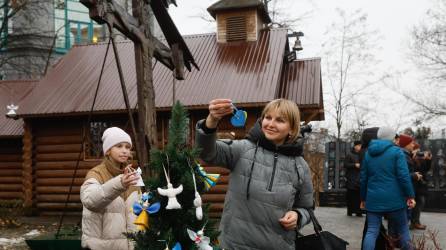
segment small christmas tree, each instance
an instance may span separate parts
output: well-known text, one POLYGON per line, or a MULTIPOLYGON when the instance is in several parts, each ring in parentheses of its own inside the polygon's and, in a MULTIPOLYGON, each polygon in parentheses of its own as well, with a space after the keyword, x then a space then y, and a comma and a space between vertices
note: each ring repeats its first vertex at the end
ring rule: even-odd
MULTIPOLYGON (((150 191, 148 196, 145 197, 145 205, 147 210, 153 210, 143 215, 139 214, 138 220, 149 221, 142 223, 147 225, 140 227, 141 231, 129 234, 127 236, 136 242, 135 249, 156 249, 165 250, 167 245, 169 250, 179 243, 183 249, 205 249, 197 247, 200 240, 197 238, 204 228, 204 235, 210 238, 211 242, 215 242, 218 234, 214 227, 215 222, 209 220, 207 213, 209 206, 205 206, 202 219, 197 219, 196 208, 194 201, 196 198, 196 191, 201 194, 206 189, 203 174, 206 174, 199 167, 196 160, 199 152, 196 148, 192 148, 187 145, 188 123, 187 112, 178 101, 173 107, 169 128, 168 143, 163 150, 153 150, 151 153, 151 169, 154 174, 150 179, 146 181, 146 189, 150 191), (173 199, 165 196, 165 192, 174 191, 175 189, 177 194, 173 199), (173 207, 181 205, 180 209, 166 209, 166 205, 173 207), (194 242, 190 236, 192 231, 199 233, 195 235, 194 242), (151 208, 160 207, 159 211, 151 208), (168 181, 172 184, 169 190, 168 181), (180 187, 183 191, 179 192, 180 187)), ((134 206, 134 212, 139 213, 138 208, 134 206)))

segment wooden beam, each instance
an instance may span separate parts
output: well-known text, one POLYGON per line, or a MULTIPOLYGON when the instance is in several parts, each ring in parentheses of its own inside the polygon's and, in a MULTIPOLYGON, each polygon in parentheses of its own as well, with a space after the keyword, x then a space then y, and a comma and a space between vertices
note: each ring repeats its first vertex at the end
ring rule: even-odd
MULTIPOLYGON (((147 177, 150 172, 149 165, 149 157, 151 148, 156 148, 157 144, 156 112, 155 101, 155 91, 153 83, 152 60, 153 52, 153 48, 147 44, 142 42, 135 42, 135 61, 137 81, 138 116, 138 137, 140 144, 139 150, 141 150, 143 159, 138 159, 143 171, 144 177, 147 177)), ((151 36, 149 15, 148 11, 148 4, 144 1, 132 0, 133 17, 144 30, 147 38, 151 36)))
POLYGON ((174 75, 176 79, 180 80, 184 80, 184 66, 183 53, 180 49, 178 44, 177 43, 172 45, 172 57, 174 68, 174 75))
POLYGON ((34 176, 33 175, 32 163, 33 153, 33 143, 32 138, 33 140, 31 125, 26 119, 24 124, 23 147, 23 162, 22 167, 23 173, 22 171, 23 176, 22 180, 23 188, 23 207, 26 209, 31 209, 33 206, 33 185, 34 187, 33 180, 34 176))

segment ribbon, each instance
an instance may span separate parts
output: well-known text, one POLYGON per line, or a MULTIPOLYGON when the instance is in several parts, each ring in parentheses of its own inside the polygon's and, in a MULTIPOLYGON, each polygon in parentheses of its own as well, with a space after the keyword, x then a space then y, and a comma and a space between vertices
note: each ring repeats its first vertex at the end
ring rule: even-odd
POLYGON ((133 213, 138 216, 137 217, 134 222, 135 225, 137 225, 137 230, 139 231, 143 231, 149 228, 149 214, 157 213, 160 209, 160 205, 161 206, 159 202, 149 205, 148 200, 152 197, 149 193, 145 193, 141 195, 141 199, 133 204, 133 213))
POLYGON ((215 186, 218 181, 220 174, 208 174, 201 165, 197 162, 196 161, 196 166, 195 170, 203 181, 204 182, 206 191, 208 191, 211 187, 215 186))

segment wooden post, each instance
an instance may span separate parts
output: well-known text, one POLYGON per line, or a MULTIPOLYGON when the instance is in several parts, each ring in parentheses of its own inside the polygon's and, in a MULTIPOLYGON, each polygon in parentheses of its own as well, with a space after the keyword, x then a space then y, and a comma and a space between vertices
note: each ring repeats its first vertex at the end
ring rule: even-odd
POLYGON ((28 121, 25 120, 24 126, 23 145, 23 154, 22 173, 23 195, 23 207, 25 208, 25 212, 31 212, 33 207, 33 194, 34 190, 33 175, 32 161, 33 155, 33 150, 32 133, 31 126, 28 121))
MULTIPOLYGON (((148 40, 149 44, 144 44, 140 42, 135 42, 135 60, 137 84, 138 110, 138 137, 140 144, 140 149, 144 158, 139 160, 143 167, 144 173, 148 173, 149 155, 151 147, 156 147, 157 143, 156 115, 155 98, 155 92, 153 84, 152 64, 153 46, 149 38, 148 40)), ((133 17, 138 21, 140 27, 143 27, 144 31, 145 37, 151 37, 150 24, 148 9, 148 5, 144 1, 136 0, 132 0, 133 17)))
POLYGON ((183 79, 184 77, 184 67, 182 67, 183 59, 183 54, 181 50, 180 49, 178 44, 173 44, 171 49, 172 51, 172 60, 175 67, 175 70, 173 70, 173 74, 172 91, 172 108, 175 104, 176 100, 176 77, 181 75, 183 79))

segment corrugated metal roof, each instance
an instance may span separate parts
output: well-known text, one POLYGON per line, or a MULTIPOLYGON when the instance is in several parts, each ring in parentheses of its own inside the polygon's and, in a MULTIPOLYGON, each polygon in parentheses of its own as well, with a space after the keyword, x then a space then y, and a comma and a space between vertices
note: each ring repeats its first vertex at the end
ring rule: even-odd
POLYGON ((296 60, 284 65, 280 88, 279 97, 295 101, 301 107, 308 107, 323 108, 322 91, 321 66, 321 58, 309 58, 311 59, 296 60))
POLYGON ((24 98, 28 96, 35 85, 36 85, 37 81, 27 80, 17 80, 15 81, 9 80, 7 81, 0 81, 0 137, 10 137, 21 136, 23 133, 23 119, 16 120, 10 119, 5 116, 8 111, 6 106, 12 103, 19 106, 19 110, 21 108, 21 104, 24 98))
MULTIPOLYGON (((242 42, 222 44, 217 44, 215 34, 208 34, 185 36, 185 40, 200 67, 200 71, 194 70, 185 73, 185 80, 176 82, 176 96, 185 106, 200 106, 207 105, 209 101, 215 98, 231 98, 236 104, 250 104, 265 103, 277 97, 286 43, 286 29, 275 29, 270 31, 262 31, 258 42, 242 42)), ((76 46, 39 82, 39 87, 35 88, 23 104, 19 111, 20 115, 31 116, 63 113, 88 112, 91 106, 107 44, 76 46)), ((110 49, 94 111, 102 111, 121 110, 125 109, 116 66, 111 48, 110 49)), ((118 42, 118 48, 129 95, 130 102, 133 108, 136 103, 136 80, 134 54, 132 42, 118 42)), ((157 108, 166 108, 171 106, 172 100, 172 72, 157 62, 154 68, 154 82, 157 108)))

